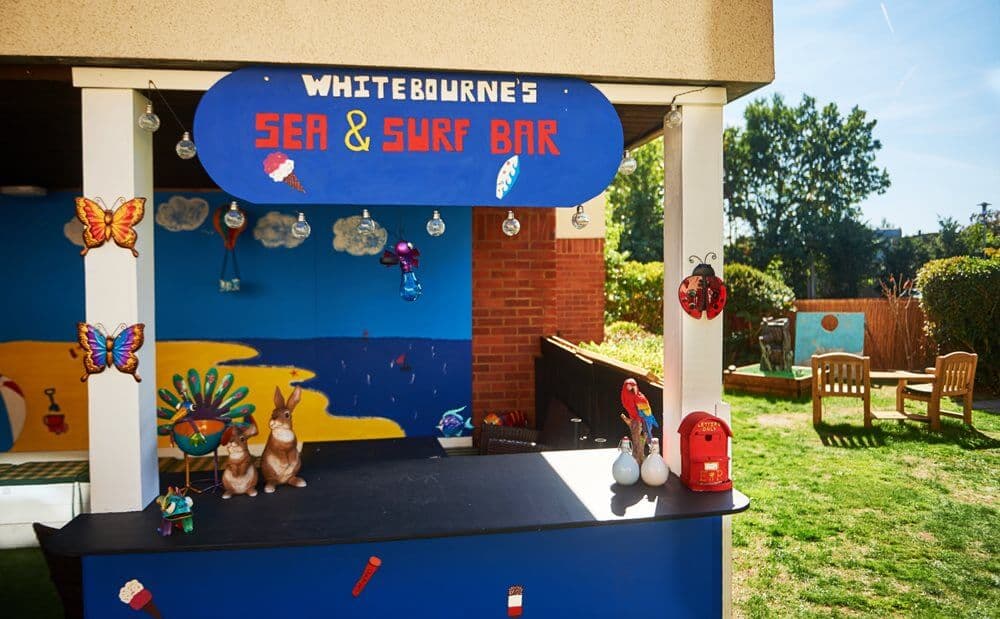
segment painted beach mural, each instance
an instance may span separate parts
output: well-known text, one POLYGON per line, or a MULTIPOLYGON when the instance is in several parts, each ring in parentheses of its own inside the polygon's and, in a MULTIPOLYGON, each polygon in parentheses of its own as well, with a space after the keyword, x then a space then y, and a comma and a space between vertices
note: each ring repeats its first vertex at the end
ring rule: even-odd
MULTIPOLYGON (((433 238, 424 231, 431 209, 408 207, 370 208, 380 227, 369 236, 357 233, 362 209, 306 205, 288 208, 240 204, 248 223, 238 236, 218 224, 233 198, 221 192, 158 193, 147 203, 146 217, 155 217, 157 370, 156 387, 174 392, 175 376, 187 377, 191 368, 203 376, 211 367, 247 392, 233 407, 251 406, 259 414, 269 414, 274 387, 302 386, 304 395, 296 413, 296 431, 302 441, 358 439, 410 435, 459 436, 466 433, 471 399, 471 210, 460 208, 438 208, 447 225, 447 234, 433 238), (402 299, 400 267, 382 255, 403 239, 419 251, 414 270, 422 292, 415 302, 402 299), (304 213, 313 231, 305 240, 290 234, 298 210, 304 213)), ((0 307, 0 375, 4 376, 0 415, 0 452, 87 449, 86 384, 80 381, 83 351, 76 342, 76 323, 84 319, 84 263, 80 256, 82 227, 73 214, 74 193, 60 192, 37 198, 0 197, 0 206, 9 218, 0 235, 6 253, 5 284, 11 302, 0 307)))

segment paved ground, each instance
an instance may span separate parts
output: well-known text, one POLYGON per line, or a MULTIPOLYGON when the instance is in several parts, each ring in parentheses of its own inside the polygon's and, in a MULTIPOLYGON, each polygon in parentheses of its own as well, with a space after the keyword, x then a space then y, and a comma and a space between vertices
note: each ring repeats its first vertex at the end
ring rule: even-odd
POLYGON ((994 399, 990 400, 974 400, 973 407, 974 409, 986 411, 993 413, 1000 413, 1000 399, 994 399))

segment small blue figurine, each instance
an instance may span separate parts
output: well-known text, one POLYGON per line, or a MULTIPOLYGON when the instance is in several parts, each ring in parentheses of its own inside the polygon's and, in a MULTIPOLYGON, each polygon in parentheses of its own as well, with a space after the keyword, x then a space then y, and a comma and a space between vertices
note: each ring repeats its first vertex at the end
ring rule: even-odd
POLYGON ((422 287, 417 279, 415 271, 418 266, 420 252, 413 244, 401 239, 394 247, 394 251, 384 250, 380 262, 386 266, 393 266, 398 264, 401 270, 400 296, 405 301, 415 301, 422 295, 422 287))
POLYGON ((180 528, 186 533, 191 533, 193 529, 193 515, 191 510, 193 499, 184 495, 183 491, 173 487, 168 487, 167 493, 157 498, 157 503, 161 510, 162 521, 158 530, 161 536, 168 536, 172 534, 174 528, 180 528))

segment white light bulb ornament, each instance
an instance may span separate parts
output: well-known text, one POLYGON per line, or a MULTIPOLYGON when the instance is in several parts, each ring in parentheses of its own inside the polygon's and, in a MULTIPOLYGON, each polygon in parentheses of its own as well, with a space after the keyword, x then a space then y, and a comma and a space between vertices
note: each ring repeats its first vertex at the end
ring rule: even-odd
POLYGON ((428 234, 433 237, 437 237, 444 234, 446 227, 445 223, 438 210, 434 210, 431 218, 426 225, 426 229, 428 234))
POLYGON ((152 103, 147 103, 143 114, 138 117, 137 124, 140 129, 151 133, 156 132, 159 128, 161 123, 159 117, 154 113, 152 103))
POLYGON ((176 145, 175 149, 178 156, 182 159, 189 160, 196 156, 197 150, 195 143, 192 141, 190 133, 188 131, 184 131, 180 140, 176 145))
POLYGON ((304 212, 299 212, 296 223, 295 221, 291 228, 291 234, 294 238, 303 240, 309 237, 311 233, 311 226, 306 220, 304 212))
POLYGON ((622 159, 618 168, 618 172, 626 176, 633 174, 637 168, 637 160, 632 156, 628 150, 625 150, 622 159))
POLYGON ((612 466, 612 475, 616 483, 623 486, 629 486, 635 484, 638 480, 640 476, 640 466, 632 454, 631 440, 626 437, 622 439, 619 448, 620 453, 612 466))
POLYGON ((246 219, 244 214, 238 206, 237 201, 232 201, 229 208, 225 214, 223 220, 226 226, 231 229, 238 229, 245 225, 246 219))
POLYGON ((590 216, 585 213, 583 205, 578 205, 571 219, 572 224, 576 229, 581 230, 588 226, 591 220, 590 216))
POLYGON ((640 471, 643 482, 650 486, 659 486, 665 484, 669 476, 669 468, 660 454, 659 443, 658 438, 652 438, 650 444, 650 452, 643 462, 640 471))
POLYGON ((667 128, 675 128, 680 126, 683 120, 683 116, 681 111, 676 104, 672 104, 670 110, 666 115, 664 123, 667 128))
POLYGON ((509 210, 506 218, 502 224, 502 230, 505 235, 512 237, 516 235, 520 232, 521 226, 520 222, 515 217, 513 210, 509 210))

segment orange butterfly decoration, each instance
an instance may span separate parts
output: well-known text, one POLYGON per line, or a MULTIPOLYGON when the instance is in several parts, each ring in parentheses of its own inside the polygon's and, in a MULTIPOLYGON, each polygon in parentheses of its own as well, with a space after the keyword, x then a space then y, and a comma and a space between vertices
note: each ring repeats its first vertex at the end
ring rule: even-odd
POLYGON ((133 227, 144 217, 145 198, 135 198, 125 201, 120 197, 121 205, 113 211, 105 208, 93 200, 79 196, 75 201, 76 205, 76 216, 84 225, 83 236, 84 246, 81 255, 85 256, 89 250, 99 247, 111 240, 121 247, 130 250, 134 256, 139 257, 134 247, 137 240, 137 234, 133 227))

